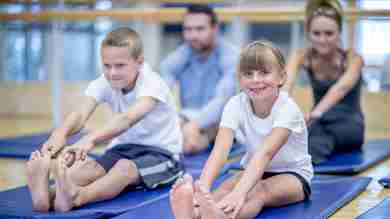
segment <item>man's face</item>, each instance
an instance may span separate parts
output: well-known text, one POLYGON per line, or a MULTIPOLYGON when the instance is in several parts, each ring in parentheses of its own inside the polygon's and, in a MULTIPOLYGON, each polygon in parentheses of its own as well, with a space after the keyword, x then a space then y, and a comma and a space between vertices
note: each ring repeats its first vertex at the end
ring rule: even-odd
POLYGON ((217 34, 217 26, 211 24, 211 18, 207 14, 199 13, 192 13, 185 15, 184 19, 183 28, 183 36, 186 42, 190 44, 192 48, 200 52, 206 51, 212 48, 214 43, 216 32, 217 34))

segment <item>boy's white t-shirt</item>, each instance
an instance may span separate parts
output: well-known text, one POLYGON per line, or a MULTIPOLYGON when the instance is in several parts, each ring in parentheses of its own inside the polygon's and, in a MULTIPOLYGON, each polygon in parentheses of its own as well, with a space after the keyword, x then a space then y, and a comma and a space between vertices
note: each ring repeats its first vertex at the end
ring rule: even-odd
POLYGON ((150 112, 146 114, 143 118, 120 135, 113 139, 110 144, 109 148, 119 144, 127 143, 154 146, 168 150, 173 153, 177 154, 182 152, 182 135, 179 118, 174 100, 169 88, 160 76, 149 67, 146 62, 142 67, 136 80, 135 87, 125 95, 119 90, 114 90, 103 74, 98 78, 90 83, 85 92, 86 95, 95 98, 98 103, 107 103, 114 113, 123 113, 127 111, 138 98, 148 96, 158 100, 156 107, 150 112))
POLYGON ((265 172, 279 172, 292 171, 298 173, 309 182, 313 176, 313 168, 311 162, 311 157, 308 152, 308 134, 303 115, 296 103, 289 97, 288 93, 281 91, 277 99, 272 108, 270 115, 263 119, 256 116, 253 111, 251 106, 249 97, 243 92, 231 98, 225 107, 220 125, 222 127, 230 128, 234 131, 236 140, 241 144, 246 146, 247 152, 241 161, 242 166, 246 166, 255 151, 259 149, 262 145, 266 136, 270 134, 271 130, 276 127, 286 128, 292 131, 288 140, 280 149, 267 166, 265 172))

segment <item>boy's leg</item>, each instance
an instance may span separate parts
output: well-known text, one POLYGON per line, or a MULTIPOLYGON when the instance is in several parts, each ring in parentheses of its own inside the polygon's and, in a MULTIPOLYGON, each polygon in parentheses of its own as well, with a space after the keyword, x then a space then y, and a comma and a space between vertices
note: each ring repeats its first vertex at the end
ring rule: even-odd
MULTIPOLYGON (((83 205, 87 203, 105 200, 113 198, 119 194, 126 186, 138 183, 140 179, 136 165, 132 161, 124 159, 119 160, 112 168, 109 172, 95 181, 85 186, 80 186, 71 180, 69 173, 69 169, 66 165, 64 160, 59 159, 55 177, 57 185, 57 189, 56 200, 59 199, 55 204, 55 211, 68 211, 75 207, 83 205)), ((105 171, 101 166, 99 171, 105 171)))
POLYGON ((28 186, 32 199, 33 205, 33 209, 37 211, 47 212, 50 208, 49 184, 49 174, 51 159, 50 154, 46 153, 42 153, 39 151, 34 151, 31 155, 29 160, 26 165, 27 175, 27 182, 28 186))
POLYGON ((106 172, 103 167, 96 162, 96 161, 91 158, 87 157, 87 159, 85 160, 81 160, 74 162, 74 163, 69 169, 69 176, 73 183, 74 182, 76 185, 81 186, 85 186, 93 182, 106 174, 106 172))
POLYGON ((264 180, 260 180, 248 194, 247 200, 241 209, 239 213, 237 218, 244 219, 255 218, 264 207, 277 207, 288 204, 298 202, 304 200, 305 195, 302 183, 297 177, 291 174, 281 174, 270 177, 264 180))

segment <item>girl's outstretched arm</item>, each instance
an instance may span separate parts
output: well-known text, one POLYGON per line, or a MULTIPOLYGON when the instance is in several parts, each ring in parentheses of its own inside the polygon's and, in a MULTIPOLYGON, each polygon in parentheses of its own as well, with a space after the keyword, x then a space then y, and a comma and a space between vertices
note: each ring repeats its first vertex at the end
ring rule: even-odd
POLYGON ((274 156, 287 141, 291 131, 286 128, 281 128, 277 127, 272 129, 271 133, 267 136, 257 152, 253 155, 246 168, 241 178, 237 184, 232 191, 221 200, 218 204, 219 207, 224 210, 225 213, 229 212, 233 212, 233 217, 236 216, 243 205, 245 201, 246 197, 249 192, 261 178, 263 174, 265 169, 274 156))
POLYGON ((214 147, 211 154, 208 159, 202 171, 201 175, 200 180, 205 187, 210 191, 213 181, 219 176, 221 170, 225 164, 228 158, 233 141, 234 133, 232 129, 223 127, 220 127, 217 135, 214 147))

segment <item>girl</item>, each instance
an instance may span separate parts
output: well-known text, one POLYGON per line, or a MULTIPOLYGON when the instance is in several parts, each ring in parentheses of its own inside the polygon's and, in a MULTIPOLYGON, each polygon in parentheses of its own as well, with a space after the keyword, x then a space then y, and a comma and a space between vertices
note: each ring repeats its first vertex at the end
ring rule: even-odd
POLYGON ((285 64, 281 52, 268 42, 264 41, 257 41, 250 44, 241 52, 238 69, 238 79, 242 91, 237 95, 231 98, 225 107, 216 140, 216 144, 203 170, 200 179, 193 185, 191 176, 186 176, 175 184, 171 192, 171 204, 175 218, 255 218, 264 207, 275 207, 301 201, 309 197, 311 189, 310 184, 313 173, 310 156, 307 149, 307 133, 303 114, 287 93, 279 90, 286 80, 285 64), (209 189, 227 160, 234 138, 240 143, 246 146, 247 152, 241 163, 245 167, 244 171, 237 173, 227 180, 210 195, 209 189))

